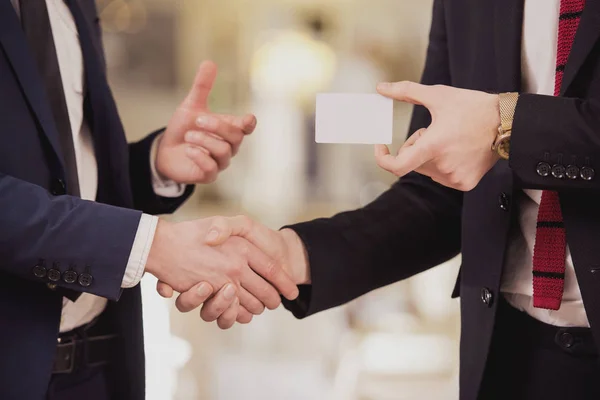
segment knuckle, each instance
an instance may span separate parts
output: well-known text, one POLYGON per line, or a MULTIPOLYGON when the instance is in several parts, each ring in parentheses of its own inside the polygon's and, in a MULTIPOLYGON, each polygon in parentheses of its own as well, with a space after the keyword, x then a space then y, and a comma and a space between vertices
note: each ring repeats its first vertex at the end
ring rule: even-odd
POLYGON ((441 163, 438 165, 438 169, 442 174, 450 176, 451 178, 455 176, 457 174, 455 174, 453 169, 450 164, 446 163, 441 163))
POLYGON ((214 155, 219 158, 227 158, 231 155, 231 150, 230 146, 226 144, 224 144, 217 146, 214 150, 214 155))
POLYGON ((225 306, 223 305, 217 304, 213 304, 213 305, 203 308, 201 313, 202 315, 202 319, 206 321, 207 322, 211 322, 216 320, 225 310, 225 306))
POLYGON ((241 219, 239 220, 246 226, 252 226, 253 224, 253 220, 249 217, 245 215, 239 215, 235 218, 241 219))
POLYGON ((221 317, 217 319, 217 324, 221 330, 227 330, 230 329, 233 325, 233 321, 229 318, 221 317))
POLYGON ((279 265, 272 259, 270 259, 265 266, 265 278, 269 280, 271 280, 276 277, 279 273, 280 272, 279 265))
POLYGON ((246 263, 241 260, 236 260, 231 262, 229 269, 229 273, 230 277, 235 278, 240 278, 244 271, 246 266, 246 263))
POLYGON ((270 294, 270 296, 265 304, 266 304, 266 307, 270 310, 274 310, 278 308, 281 304, 281 298, 276 294, 270 294))

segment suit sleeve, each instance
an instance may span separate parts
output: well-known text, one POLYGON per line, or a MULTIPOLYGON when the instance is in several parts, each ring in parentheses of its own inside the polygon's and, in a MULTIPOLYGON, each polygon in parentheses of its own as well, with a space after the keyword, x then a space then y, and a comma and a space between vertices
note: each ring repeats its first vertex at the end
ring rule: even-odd
POLYGON ((121 284, 141 215, 139 211, 120 208, 83 200, 77 197, 65 196, 54 197, 41 187, 0 173, 0 250, 0 271, 25 279, 46 283, 54 283, 58 286, 75 291, 86 292, 117 301, 121 293, 121 284), (54 268, 63 274, 70 269, 79 274, 87 273, 93 277, 90 286, 80 284, 78 280, 72 283, 67 283, 61 278, 55 281, 50 279, 48 271, 54 268))
MULTIPOLYGON (((290 226, 299 236, 306 246, 311 270, 311 285, 301 286, 298 300, 291 302, 284 300, 284 304, 296 317, 301 318, 345 303, 375 289, 409 277, 444 262, 460 252, 462 193, 446 188, 419 174, 411 173, 397 182, 392 188, 366 207, 327 218, 290 226)), ((446 43, 443 2, 436 0, 434 4, 433 19, 426 63, 422 79, 425 84, 451 84, 446 43)), ((425 107, 416 107, 413 114, 410 131, 415 131, 430 124, 431 118, 425 107)))
POLYGON ((130 157, 129 156, 130 168, 130 178, 131 182, 135 208, 149 214, 155 215, 172 213, 178 209, 190 196, 194 190, 194 185, 187 185, 185 191, 181 196, 173 198, 167 197, 163 197, 155 193, 152 181, 152 175, 150 163, 150 157, 152 144, 156 137, 162 133, 162 129, 151 134, 144 139, 138 142, 129 145, 130 157))
POLYGON ((586 100, 530 94, 522 94, 518 101, 514 119, 509 164, 523 187, 536 189, 563 190, 579 189, 600 190, 600 178, 594 172, 600 171, 600 109, 600 100, 591 98, 586 100), (538 175, 538 165, 542 161, 551 165, 558 164, 565 166, 573 165, 580 170, 577 179, 557 179, 551 174, 544 176, 538 175))

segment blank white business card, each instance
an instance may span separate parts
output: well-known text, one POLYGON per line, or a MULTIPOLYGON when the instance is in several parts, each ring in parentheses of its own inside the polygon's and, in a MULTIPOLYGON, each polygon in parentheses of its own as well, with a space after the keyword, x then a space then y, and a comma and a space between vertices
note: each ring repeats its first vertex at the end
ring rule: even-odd
POLYGON ((378 94, 317 93, 316 108, 316 143, 373 144, 391 144, 393 132, 393 101, 378 94))

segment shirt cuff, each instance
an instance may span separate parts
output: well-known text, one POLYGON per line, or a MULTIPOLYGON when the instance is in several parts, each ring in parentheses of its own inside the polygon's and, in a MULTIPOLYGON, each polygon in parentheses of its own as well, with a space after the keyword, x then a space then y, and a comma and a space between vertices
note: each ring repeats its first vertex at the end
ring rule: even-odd
POLYGON ((121 286, 123 288, 131 288, 137 285, 140 281, 143 275, 150 249, 152 245, 158 221, 158 217, 153 216, 146 214, 142 214, 134 240, 121 286))
POLYGON ((163 134, 156 136, 151 146, 150 157, 150 163, 152 184, 155 194, 162 197, 175 198, 182 196, 185 191, 185 184, 180 184, 172 180, 163 177, 157 172, 155 164, 159 141, 163 134))

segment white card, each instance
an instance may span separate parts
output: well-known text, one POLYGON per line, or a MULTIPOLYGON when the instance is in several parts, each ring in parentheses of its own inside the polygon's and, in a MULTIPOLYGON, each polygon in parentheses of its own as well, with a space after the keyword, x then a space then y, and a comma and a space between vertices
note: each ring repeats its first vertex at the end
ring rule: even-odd
POLYGON ((316 143, 323 143, 381 144, 391 144, 393 128, 393 100, 377 94, 317 93, 316 108, 316 143))

